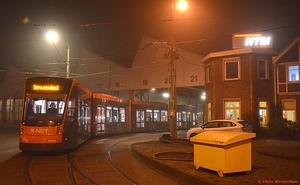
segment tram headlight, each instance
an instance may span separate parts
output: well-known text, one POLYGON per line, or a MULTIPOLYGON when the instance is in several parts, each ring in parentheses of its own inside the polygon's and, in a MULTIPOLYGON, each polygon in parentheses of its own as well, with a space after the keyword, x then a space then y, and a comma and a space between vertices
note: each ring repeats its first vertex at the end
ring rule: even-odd
POLYGON ((20 129, 20 133, 23 134, 24 132, 24 127, 21 126, 20 129))
POLYGON ((61 134, 61 126, 57 126, 56 129, 56 134, 61 134))

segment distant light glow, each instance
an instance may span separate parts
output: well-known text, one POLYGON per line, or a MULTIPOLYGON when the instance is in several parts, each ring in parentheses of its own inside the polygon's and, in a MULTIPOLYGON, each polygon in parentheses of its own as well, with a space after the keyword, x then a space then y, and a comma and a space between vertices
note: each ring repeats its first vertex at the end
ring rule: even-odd
POLYGON ((206 93, 204 91, 201 96, 201 99, 204 100, 206 99, 206 93))
POLYGON ((29 17, 24 17, 23 22, 24 24, 28 24, 30 20, 29 17))
POLYGON ((53 31, 49 31, 46 35, 47 40, 48 40, 52 42, 56 42, 58 39, 58 34, 57 33, 53 31))
POLYGON ((235 34, 234 37, 260 37, 263 35, 259 33, 256 34, 235 34))
POLYGON ((163 95, 161 95, 165 98, 169 98, 169 94, 167 93, 163 93, 163 95))
POLYGON ((183 0, 178 0, 177 3, 177 9, 181 11, 183 11, 187 10, 188 6, 188 5, 187 1, 183 0))

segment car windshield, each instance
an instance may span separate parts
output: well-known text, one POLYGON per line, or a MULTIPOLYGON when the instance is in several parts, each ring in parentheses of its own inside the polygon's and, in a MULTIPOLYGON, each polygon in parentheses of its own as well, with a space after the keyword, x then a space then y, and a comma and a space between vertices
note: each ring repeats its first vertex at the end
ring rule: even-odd
POLYGON ((61 122, 63 111, 64 113, 66 96, 65 94, 61 94, 51 95, 51 97, 43 97, 39 94, 28 94, 26 99, 24 113, 24 124, 29 125, 44 125, 42 124, 49 125, 51 122, 51 125, 61 122))

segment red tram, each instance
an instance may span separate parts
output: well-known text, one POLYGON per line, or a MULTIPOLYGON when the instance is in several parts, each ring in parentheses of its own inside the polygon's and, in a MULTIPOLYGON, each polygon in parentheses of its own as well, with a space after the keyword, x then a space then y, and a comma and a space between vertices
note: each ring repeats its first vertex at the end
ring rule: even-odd
MULTIPOLYGON (((93 93, 77 80, 53 77, 33 77, 25 80, 25 84, 23 97, 22 114, 20 128, 19 148, 23 151, 51 151, 66 150, 74 148, 90 138, 94 136, 132 132, 145 132, 169 129, 168 114, 167 104, 135 101, 130 101, 104 94, 98 93, 93 93)), ((187 129, 195 126, 196 115, 195 111, 195 107, 187 106, 177 106, 177 129, 187 129)))

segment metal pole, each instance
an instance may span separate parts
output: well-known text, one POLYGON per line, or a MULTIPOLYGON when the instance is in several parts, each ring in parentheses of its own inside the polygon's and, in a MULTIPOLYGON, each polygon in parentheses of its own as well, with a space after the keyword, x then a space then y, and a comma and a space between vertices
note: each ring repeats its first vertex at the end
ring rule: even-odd
POLYGON ((168 67, 169 73, 170 86, 169 89, 170 96, 169 101, 169 107, 168 105, 169 111, 169 115, 170 121, 169 119, 170 127, 170 136, 175 138, 177 137, 176 110, 177 104, 176 81, 176 72, 175 61, 177 58, 176 48, 174 45, 174 38, 173 17, 174 1, 172 1, 171 14, 171 30, 170 53, 169 58, 170 56, 170 62, 168 67))
POLYGON ((70 52, 69 54, 70 50, 68 42, 67 45, 67 65, 66 78, 69 78, 70 76, 70 58, 69 56, 70 52))

